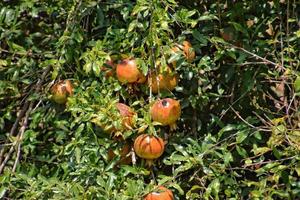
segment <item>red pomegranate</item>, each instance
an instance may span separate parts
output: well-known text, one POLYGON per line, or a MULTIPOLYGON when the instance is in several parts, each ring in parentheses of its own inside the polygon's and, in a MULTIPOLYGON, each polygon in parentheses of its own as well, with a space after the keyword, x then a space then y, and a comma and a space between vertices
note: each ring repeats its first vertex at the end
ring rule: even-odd
POLYGON ((64 81, 60 81, 52 86, 50 90, 52 95, 52 100, 59 104, 65 104, 67 100, 68 97, 73 95, 73 87, 70 80, 66 80, 64 81))
POLYGON ((126 59, 124 60, 123 60, 117 65, 116 72, 118 80, 123 83, 142 83, 146 81, 145 77, 140 71, 137 66, 136 61, 133 59, 126 59))
POLYGON ((165 90, 172 91, 177 85, 178 81, 178 77, 176 74, 172 74, 172 70, 168 67, 166 72, 162 74, 158 74, 153 73, 148 80, 148 84, 150 88, 151 87, 153 93, 157 93, 160 91, 165 90))
POLYGON ((168 189, 163 186, 159 186, 156 191, 150 193, 143 199, 146 200, 173 200, 174 198, 172 191, 168 189))
POLYGON ((136 114, 130 107, 122 103, 117 103, 116 106, 119 112, 122 117, 122 124, 125 129, 131 129, 135 122, 134 119, 134 117, 136 114))
POLYGON ((117 127, 113 126, 110 124, 103 123, 96 120, 92 120, 95 124, 99 126, 106 132, 113 135, 115 140, 122 140, 123 136, 122 134, 120 135, 116 134, 118 131, 119 133, 126 130, 132 129, 135 123, 135 116, 136 114, 133 109, 126 105, 122 103, 118 103, 117 102, 116 107, 119 112, 120 116, 115 115, 111 117, 111 120, 116 120, 120 119, 116 117, 121 117, 122 122, 122 126, 121 127, 117 127))
POLYGON ((112 59, 108 59, 110 60, 107 60, 105 64, 101 67, 101 71, 105 72, 105 77, 110 77, 114 76, 115 66, 115 64, 113 60, 112 59))
POLYGON ((164 99, 158 100, 152 105, 150 109, 150 113, 152 120, 160 123, 164 126, 169 125, 172 130, 176 128, 176 123, 175 123, 179 118, 181 114, 181 107, 179 101, 170 98, 166 98, 164 99))
MULTIPOLYGON (((126 165, 130 164, 131 162, 131 156, 129 154, 131 149, 131 145, 127 143, 125 143, 125 145, 121 148, 119 150, 120 155, 120 159, 117 163, 117 164, 126 165)), ((116 155, 111 148, 110 150, 109 148, 108 155, 108 160, 110 161, 116 157, 116 155)))
POLYGON ((188 62, 192 62, 195 58, 195 52, 192 47, 191 43, 188 41, 183 41, 183 49, 185 57, 187 58, 188 62))
POLYGON ((151 165, 153 160, 158 158, 163 154, 164 150, 164 142, 162 138, 146 134, 142 134, 137 137, 134 142, 134 149, 136 154, 141 158, 146 159, 148 165, 151 165))
MULTIPOLYGON (((192 62, 195 58, 195 52, 192 47, 191 43, 188 41, 183 41, 182 45, 180 47, 180 45, 173 47, 172 46, 172 50, 174 53, 180 50, 182 50, 184 55, 188 62, 192 62)), ((172 64, 175 68, 176 64, 176 63, 175 60, 172 64)))

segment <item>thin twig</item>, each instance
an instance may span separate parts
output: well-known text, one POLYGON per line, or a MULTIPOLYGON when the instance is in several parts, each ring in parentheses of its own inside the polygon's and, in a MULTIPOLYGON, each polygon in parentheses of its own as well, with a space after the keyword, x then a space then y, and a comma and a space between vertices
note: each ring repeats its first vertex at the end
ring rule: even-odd
POLYGON ((20 129, 19 138, 18 136, 17 145, 18 143, 17 152, 17 156, 13 166, 12 172, 15 172, 17 165, 19 162, 20 157, 21 153, 21 144, 23 139, 24 133, 26 129, 28 124, 29 114, 30 114, 33 107, 33 102, 31 102, 27 112, 26 111, 26 116, 24 118, 23 124, 21 128, 20 129))
POLYGON ((30 104, 29 101, 26 101, 21 110, 11 129, 10 134, 12 136, 16 136, 17 132, 16 134, 16 131, 18 127, 19 123, 24 116, 26 112, 27 111, 30 104))
POLYGON ((6 155, 4 160, 3 161, 0 166, 0 173, 1 175, 6 164, 10 158, 10 157, 14 150, 14 146, 16 145, 11 146, 11 147, 9 151, 6 155))
POLYGON ((260 56, 245 49, 241 47, 236 46, 232 44, 230 44, 231 47, 237 49, 238 49, 248 54, 253 56, 254 57, 267 63, 275 66, 276 67, 280 67, 280 68, 285 70, 284 66, 280 65, 282 64, 277 64, 274 62, 260 56))
POLYGON ((246 124, 252 128, 258 130, 268 132, 272 131, 268 129, 264 129, 262 128, 256 127, 248 122, 244 119, 243 119, 239 113, 231 106, 230 107, 235 114, 236 114, 239 119, 240 119, 246 124))
POLYGON ((250 163, 252 164, 247 164, 243 165, 244 168, 256 165, 269 164, 269 163, 280 162, 293 159, 297 156, 293 156, 291 157, 285 158, 277 160, 272 160, 260 162, 250 163))
MULTIPOLYGON (((22 126, 19 130, 17 136, 17 140, 11 147, 9 151, 6 155, 4 160, 3 161, 0 166, 0 174, 2 174, 4 168, 9 159, 10 159, 11 155, 13 152, 16 145, 19 144, 17 150, 18 148, 17 157, 14 166, 13 170, 15 170, 16 167, 20 156, 20 152, 21 145, 18 143, 22 142, 20 141, 23 137, 23 135, 27 126, 29 116, 33 107, 34 103, 33 100, 31 103, 27 98, 25 104, 29 104, 28 108, 26 111, 22 111, 26 114, 23 120, 23 122, 22 126)), ((41 87, 42 84, 46 76, 50 70, 51 68, 49 65, 44 71, 41 77, 38 81, 35 86, 35 92, 37 93, 40 91, 41 87)), ((15 128, 16 129, 13 125, 13 128, 11 129, 15 128)), ((19 121, 21 119, 20 117, 19 121)), ((18 125, 17 123, 16 127, 18 125)), ((12 129, 11 132, 12 133, 12 129)))
POLYGON ((4 146, 2 145, 3 148, 1 149, 0 154, 0 166, 4 157, 5 149, 6 146, 4 146))

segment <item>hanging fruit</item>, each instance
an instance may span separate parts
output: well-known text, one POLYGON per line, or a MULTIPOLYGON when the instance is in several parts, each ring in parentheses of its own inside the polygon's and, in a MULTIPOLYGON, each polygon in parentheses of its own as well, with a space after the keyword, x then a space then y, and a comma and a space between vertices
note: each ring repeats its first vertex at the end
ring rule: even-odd
POLYGON ((171 129, 172 130, 176 129, 176 121, 180 118, 181 112, 181 107, 179 101, 170 98, 166 98, 164 99, 158 100, 152 105, 150 109, 150 113, 152 120, 160 123, 164 126, 169 125, 171 129))
POLYGON ((150 88, 151 87, 153 93, 157 93, 160 91, 164 90, 171 91, 176 87, 178 82, 178 78, 177 74, 173 74, 173 73, 170 67, 168 67, 166 72, 161 74, 152 73, 148 80, 148 84, 150 88))
POLYGON ((55 102, 59 104, 65 104, 67 100, 68 97, 73 95, 73 87, 70 80, 62 80, 64 81, 60 81, 52 86, 50 90, 51 94, 52 94, 51 99, 55 102))
POLYGON ((173 200, 174 198, 172 191, 163 186, 159 186, 156 191, 150 193, 143 199, 146 200, 173 200))
POLYGON ((108 59, 110 60, 107 60, 105 64, 102 66, 101 67, 101 72, 102 70, 105 74, 105 77, 110 77, 114 76, 116 66, 115 68, 115 64, 113 60, 112 59, 108 59))
POLYGON ((192 62, 195 58, 195 52, 192 47, 191 43, 188 41, 183 41, 183 50, 184 54, 188 61, 188 62, 192 62))
POLYGON ((122 124, 124 129, 132 129, 133 125, 134 127, 135 120, 134 118, 136 114, 130 107, 125 104, 121 103, 117 103, 116 106, 122 118, 122 124))
POLYGON ((164 150, 164 142, 162 138, 146 134, 142 134, 137 137, 134 142, 134 149, 136 154, 141 158, 146 159, 146 164, 149 166, 151 166, 153 162, 153 160, 158 158, 163 154, 164 150))
POLYGON ((117 65, 116 72, 118 80, 122 83, 144 83, 146 80, 145 76, 140 71, 137 66, 135 59, 124 59, 117 65))
POLYGON ((126 105, 127 104, 120 103, 116 103, 115 105, 120 116, 116 115, 111 116, 110 120, 108 120, 108 123, 105 123, 100 120, 97 118, 92 119, 92 122, 99 126, 100 127, 106 132, 115 136, 113 137, 118 140, 118 139, 122 139, 123 137, 121 133, 124 131, 129 130, 133 128, 135 123, 136 114, 133 109, 126 105), (111 124, 112 121, 119 120, 118 116, 119 117, 121 117, 121 127, 116 127, 111 124))
MULTIPOLYGON (((195 52, 193 48, 192 47, 191 43, 188 41, 183 41, 182 45, 177 45, 179 46, 172 47, 172 51, 174 52, 183 51, 183 53, 188 62, 192 62, 195 58, 195 52)), ((176 63, 175 61, 172 63, 173 67, 176 67, 176 63)))
MULTIPOLYGON (((125 145, 121 148, 119 150, 120 158, 117 163, 117 164, 124 165, 129 165, 131 163, 131 159, 132 160, 130 155, 129 154, 131 150, 131 145, 129 143, 125 143, 125 145)), ((116 155, 112 149, 109 149, 108 154, 108 159, 109 161, 113 160, 116 156, 116 155)))

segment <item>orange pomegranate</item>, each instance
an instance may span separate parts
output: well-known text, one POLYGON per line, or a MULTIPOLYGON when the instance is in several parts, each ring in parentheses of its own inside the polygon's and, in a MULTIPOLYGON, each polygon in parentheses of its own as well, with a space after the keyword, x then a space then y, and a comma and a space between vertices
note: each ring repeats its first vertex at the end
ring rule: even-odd
POLYGON ((73 87, 70 80, 66 80, 64 81, 60 81, 52 86, 50 90, 52 95, 52 100, 59 104, 65 104, 67 100, 68 97, 73 95, 73 87))
POLYGON ((157 93, 162 90, 166 90, 171 91, 177 86, 178 81, 178 77, 176 74, 172 74, 172 72, 170 68, 168 67, 166 72, 162 74, 158 74, 153 73, 148 80, 148 84, 150 88, 151 87, 153 93, 157 93))
POLYGON ((150 113, 152 120, 160 123, 164 126, 169 125, 171 129, 175 129, 176 128, 176 124, 175 123, 179 118, 181 114, 181 107, 179 101, 170 98, 166 98, 164 99, 158 100, 152 105, 150 109, 150 113))
POLYGON ((108 59, 110 60, 107 60, 105 64, 101 67, 101 71, 105 72, 105 77, 110 77, 114 76, 115 66, 115 64, 113 60, 112 59, 108 59))
POLYGON ((146 134, 141 134, 135 139, 134 144, 134 149, 136 154, 141 158, 146 159, 147 163, 147 164, 151 165, 152 164, 152 160, 159 158, 163 153, 164 151, 164 142, 162 138, 146 134))
MULTIPOLYGON (((129 154, 131 149, 131 145, 127 143, 123 146, 123 147, 119 149, 120 159, 117 163, 117 164, 126 165, 130 164, 131 162, 131 156, 129 154)), ((112 149, 109 149, 108 154, 108 159, 109 161, 113 160, 116 156, 116 155, 112 149)))
POLYGON ((188 41, 183 41, 183 48, 184 54, 188 61, 191 62, 195 59, 195 52, 192 47, 191 43, 188 41))
POLYGON ((133 59, 124 59, 117 65, 116 72, 118 80, 123 83, 140 83, 145 82, 145 77, 140 71, 137 66, 136 61, 133 59))
POLYGON ((127 129, 131 129, 135 122, 135 120, 134 118, 136 114, 130 107, 122 103, 117 103, 116 106, 122 118, 122 123, 123 127, 127 129))
POLYGON ((168 189, 163 186, 159 186, 156 191, 150 193, 143 199, 146 200, 173 200, 174 198, 172 191, 168 189))
MULTIPOLYGON (((172 47, 172 51, 175 52, 180 51, 178 50, 182 50, 184 55, 188 62, 192 62, 195 58, 195 52, 192 47, 191 43, 188 41, 183 41, 182 45, 177 45, 179 46, 172 47)), ((173 62, 172 65, 175 66, 176 66, 176 62, 173 62)))
POLYGON ((110 120, 110 121, 117 120, 119 119, 116 117, 121 117, 122 122, 122 126, 120 127, 116 127, 110 124, 107 124, 100 121, 98 121, 95 119, 91 121, 95 123, 95 124, 99 126, 106 132, 110 134, 115 134, 114 137, 116 139, 123 139, 122 134, 120 135, 116 134, 116 132, 121 132, 125 130, 131 130, 135 123, 135 118, 136 114, 133 110, 133 109, 126 105, 122 103, 117 103, 116 106, 117 109, 120 115, 121 116, 114 115, 110 120))

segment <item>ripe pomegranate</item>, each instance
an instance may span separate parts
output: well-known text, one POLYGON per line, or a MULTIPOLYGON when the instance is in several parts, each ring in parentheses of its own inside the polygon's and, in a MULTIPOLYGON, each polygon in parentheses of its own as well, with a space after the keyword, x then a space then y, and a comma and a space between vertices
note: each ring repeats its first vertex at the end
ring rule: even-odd
POLYGON ((171 129, 171 130, 176 129, 176 125, 175 123, 179 118, 181 114, 181 107, 179 101, 169 98, 164 98, 166 99, 158 100, 152 105, 150 109, 150 113, 152 120, 160 123, 164 126, 169 125, 171 129))
POLYGON ((153 160, 158 158, 163 154, 164 150, 164 142, 162 138, 146 134, 141 134, 135 139, 134 144, 134 149, 136 154, 140 157, 144 159, 146 159, 146 164, 151 165, 153 160))
MULTIPOLYGON (((127 130, 132 129, 135 123, 135 117, 136 113, 128 106, 122 103, 118 103, 117 102, 116 107, 119 112, 122 119, 122 125, 121 127, 117 127, 113 126, 110 124, 106 124, 102 122, 100 122, 96 120, 92 120, 95 124, 99 126, 106 132, 113 135, 115 133, 114 138, 118 140, 123 138, 122 135, 117 135, 116 132, 121 132, 127 130)), ((114 115, 113 117, 112 115, 111 121, 116 120, 118 120, 118 116, 114 115)))
MULTIPOLYGON (((172 51, 174 52, 178 52, 176 51, 182 50, 184 55, 188 62, 192 62, 195 58, 195 52, 192 47, 191 43, 188 41, 183 41, 182 46, 180 46, 180 49, 178 46, 172 47, 172 51)), ((173 62, 172 65, 175 66, 176 66, 176 62, 173 62)))
POLYGON ((68 97, 73 95, 73 87, 70 80, 66 80, 64 81, 60 81, 52 86, 50 90, 51 92, 53 101, 54 101, 59 104, 65 104, 67 100, 68 97))
POLYGON ((116 106, 122 117, 122 124, 125 130, 126 129, 132 129, 132 125, 133 126, 135 122, 134 117, 136 114, 130 107, 122 103, 117 103, 116 106))
POLYGON ((190 42, 188 41, 183 41, 183 48, 184 54, 188 61, 188 62, 192 62, 195 58, 195 52, 192 48, 192 46, 190 42))
POLYGON ((172 74, 172 72, 170 68, 168 67, 166 72, 162 74, 158 74, 153 73, 148 80, 148 84, 150 88, 151 87, 153 93, 157 93, 162 90, 166 90, 171 91, 177 86, 178 81, 178 77, 176 74, 172 74))
POLYGON ((110 60, 107 60, 105 64, 101 67, 101 71, 105 72, 105 77, 110 77, 114 76, 115 66, 115 64, 113 60, 112 59, 108 59, 110 60))
POLYGON ((172 191, 168 189, 163 186, 159 186, 157 190, 148 194, 144 199, 145 200, 173 200, 174 198, 172 191))
POLYGON ((124 60, 123 60, 117 65, 116 72, 118 80, 123 83, 141 83, 145 82, 145 77, 140 71, 137 66, 136 61, 133 59, 126 59, 124 60))
MULTIPOLYGON (((131 163, 131 156, 127 154, 129 154, 131 149, 131 145, 127 143, 123 146, 123 147, 119 149, 120 159, 117 163, 117 164, 126 165, 127 165, 131 163)), ((113 160, 116 156, 116 155, 111 148, 110 150, 109 148, 108 155, 108 159, 109 161, 113 160)))

